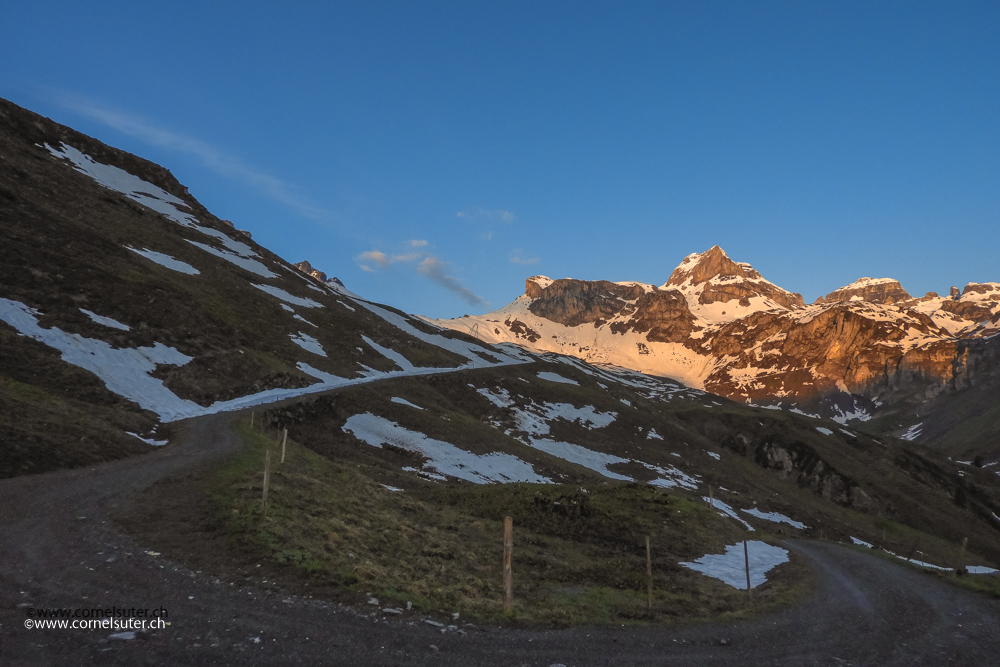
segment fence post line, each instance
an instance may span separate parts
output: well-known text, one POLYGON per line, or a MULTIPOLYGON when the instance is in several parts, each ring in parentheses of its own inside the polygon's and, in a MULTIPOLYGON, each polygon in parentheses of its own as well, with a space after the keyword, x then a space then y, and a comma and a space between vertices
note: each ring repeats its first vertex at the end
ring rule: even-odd
POLYGON ((714 509, 714 498, 712 486, 710 484, 709 489, 710 506, 714 509))
POLYGON ((744 549, 746 582, 748 597, 752 597, 752 592, 751 583, 749 562, 748 551, 748 543, 746 539, 743 542, 744 549))
POLYGON ((266 517, 269 483, 270 461, 270 450, 267 448, 265 455, 262 504, 263 514, 266 517))
POLYGON ((504 521, 503 576, 504 593, 503 602, 503 608, 505 615, 509 615, 513 613, 513 588, 512 565, 513 535, 512 537, 513 524, 511 516, 507 516, 504 521))
POLYGON ((652 608, 653 585, 652 580, 651 555, 650 540, 649 535, 646 535, 645 542, 646 546, 647 566, 647 610, 651 612, 652 608))
POLYGON ((282 446, 281 453, 281 461, 282 465, 285 461, 285 457, 287 437, 287 427, 283 431, 282 441, 281 446, 282 446))

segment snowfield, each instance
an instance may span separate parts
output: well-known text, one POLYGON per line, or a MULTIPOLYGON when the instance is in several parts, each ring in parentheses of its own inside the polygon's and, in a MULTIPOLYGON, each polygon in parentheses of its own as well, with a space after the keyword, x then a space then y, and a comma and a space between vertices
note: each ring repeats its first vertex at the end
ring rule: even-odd
MULTIPOLYGON (((60 351, 63 360, 97 375, 109 390, 158 415, 160 421, 169 422, 196 416, 243 409, 309 394, 386 378, 454 372, 456 368, 416 368, 411 365, 403 370, 386 372, 371 371, 359 378, 342 378, 315 368, 304 362, 299 362, 297 368, 317 379, 318 383, 303 388, 267 390, 203 407, 192 401, 180 398, 150 374, 159 365, 185 365, 193 359, 174 348, 157 343, 151 347, 129 348, 115 348, 105 341, 65 332, 58 328, 43 328, 38 323, 39 312, 17 301, 0 298, 0 320, 12 326, 22 335, 28 336, 60 351)), ((300 333, 292 336, 293 341, 306 349, 314 344, 322 353, 322 347, 309 335, 300 333)), ((493 366, 523 363, 520 359, 504 355, 493 355, 504 357, 493 366)))
MULTIPOLYGON (((648 483, 663 488, 680 487, 694 490, 699 486, 696 479, 673 466, 659 466, 636 459, 631 459, 596 451, 576 444, 547 438, 550 432, 550 421, 561 420, 578 424, 587 430, 604 428, 614 422, 617 416, 616 412, 601 412, 589 405, 578 408, 568 403, 532 403, 520 408, 505 388, 494 389, 478 388, 476 392, 498 407, 509 410, 516 426, 515 430, 505 432, 527 445, 568 462, 590 469, 610 479, 625 481, 636 481, 632 477, 610 470, 609 465, 637 463, 660 476, 648 483)), ((494 427, 501 428, 500 423, 495 421, 494 427)))

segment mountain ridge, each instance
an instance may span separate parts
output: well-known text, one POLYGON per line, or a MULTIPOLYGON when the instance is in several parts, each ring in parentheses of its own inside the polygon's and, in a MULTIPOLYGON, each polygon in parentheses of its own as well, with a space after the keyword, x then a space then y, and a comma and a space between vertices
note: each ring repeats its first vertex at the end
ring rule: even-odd
POLYGON ((633 282, 588 281, 534 276, 526 280, 525 294, 499 310, 479 316, 434 321, 440 325, 467 332, 475 325, 484 342, 514 342, 530 350, 569 354, 593 363, 607 363, 680 380, 690 386, 746 403, 797 404, 842 420, 865 419, 900 404, 929 399, 969 384, 962 376, 963 360, 980 353, 961 341, 983 340, 989 348, 1000 329, 1000 282, 968 283, 961 292, 953 287, 946 298, 932 292, 915 299, 892 278, 862 278, 806 305, 798 294, 774 285, 747 263, 734 261, 717 245, 706 251, 686 256, 662 286, 633 282))

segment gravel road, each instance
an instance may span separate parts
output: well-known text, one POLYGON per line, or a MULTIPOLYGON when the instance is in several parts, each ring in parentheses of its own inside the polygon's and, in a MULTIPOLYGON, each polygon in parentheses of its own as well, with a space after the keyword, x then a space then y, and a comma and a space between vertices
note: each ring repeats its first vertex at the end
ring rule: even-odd
POLYGON ((458 630, 435 627, 414 616, 387 620, 369 616, 376 607, 346 608, 334 603, 288 595, 275 588, 243 586, 195 573, 144 548, 118 531, 108 516, 121 504, 142 501, 142 489, 173 472, 196 469, 239 446, 230 414, 196 418, 182 424, 173 444, 148 455, 80 469, 0 481, 0 666, 47 665, 555 665, 996 665, 1000 659, 1000 603, 891 563, 835 544, 794 540, 784 545, 807 559, 817 573, 820 587, 794 608, 745 622, 667 627, 583 627, 566 630, 538 631, 468 626, 457 620, 458 630), (170 626, 128 639, 110 639, 113 630, 25 629, 29 608, 88 608, 110 606, 167 608, 170 626))

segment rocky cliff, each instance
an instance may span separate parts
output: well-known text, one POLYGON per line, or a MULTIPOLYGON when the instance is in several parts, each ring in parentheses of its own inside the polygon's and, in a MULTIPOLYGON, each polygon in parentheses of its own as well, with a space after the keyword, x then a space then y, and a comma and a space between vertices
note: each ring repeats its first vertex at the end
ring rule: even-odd
POLYGON ((966 369, 967 341, 985 339, 1000 332, 1000 283, 971 283, 963 290, 952 289, 946 298, 933 293, 914 299, 896 280, 863 278, 805 306, 801 296, 769 282, 749 264, 734 261, 716 245, 705 252, 686 256, 663 285, 534 277, 527 279, 524 295, 501 310, 481 316, 438 321, 443 326, 465 331, 475 325, 488 342, 514 342, 534 350, 571 354, 591 362, 613 364, 648 373, 668 376, 731 399, 756 403, 797 403, 842 419, 867 418, 883 406, 906 401, 924 401, 974 382, 966 369))

